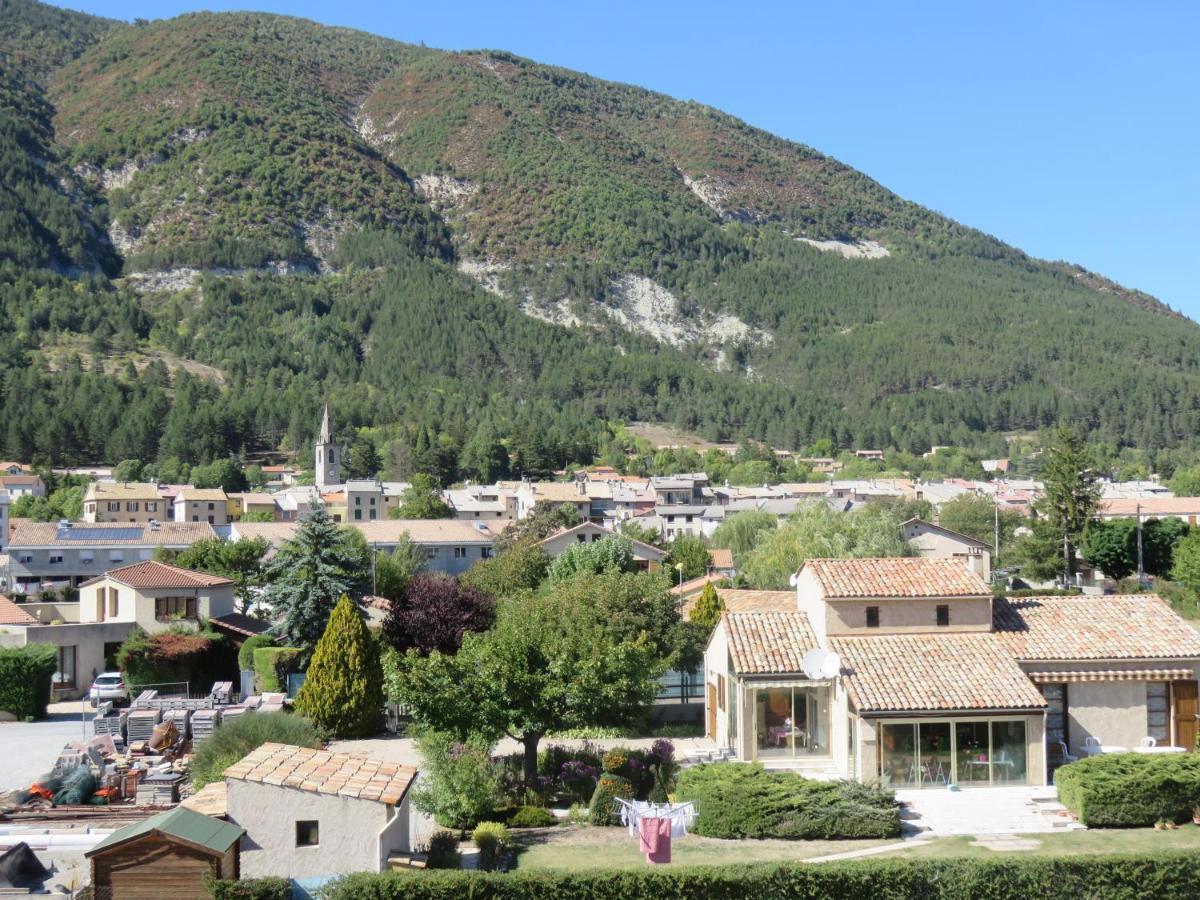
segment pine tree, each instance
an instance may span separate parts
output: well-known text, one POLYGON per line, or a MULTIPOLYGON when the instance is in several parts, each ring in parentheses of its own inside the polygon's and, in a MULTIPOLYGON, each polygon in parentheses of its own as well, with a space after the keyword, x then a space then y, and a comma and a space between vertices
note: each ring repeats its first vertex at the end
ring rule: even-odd
POLYGON ((317 727, 339 738, 368 737, 378 731, 384 701, 382 671, 377 648, 355 604, 344 594, 337 604, 317 645, 307 672, 307 677, 296 698, 297 709, 310 718, 317 727))
POLYGON ((713 584, 709 583, 704 588, 689 614, 689 621, 693 623, 707 628, 710 632, 715 628, 726 608, 724 602, 717 592, 713 584))
POLYGON ((1056 526, 1060 539, 1065 541, 1067 574, 1073 576, 1076 570, 1075 554, 1086 526, 1097 513, 1101 493, 1094 460, 1082 436, 1075 428, 1063 427, 1058 430, 1055 445, 1048 449, 1041 474, 1044 484, 1044 495, 1035 505, 1037 512, 1048 522, 1056 526))
POLYGON ((292 647, 313 648, 324 632, 334 606, 342 595, 362 596, 363 571, 359 561, 347 545, 341 532, 326 510, 314 504, 302 520, 294 538, 283 544, 267 569, 265 599, 280 620, 282 629, 292 647))

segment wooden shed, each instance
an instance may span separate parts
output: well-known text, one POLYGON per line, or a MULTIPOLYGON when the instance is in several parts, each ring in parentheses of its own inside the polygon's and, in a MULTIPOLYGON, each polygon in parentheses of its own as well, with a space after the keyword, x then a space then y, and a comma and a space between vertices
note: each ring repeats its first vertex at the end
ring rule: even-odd
POLYGON ((123 900, 208 900, 210 895, 203 885, 206 872, 217 878, 235 879, 239 877, 239 841, 245 829, 180 806, 137 823, 123 827, 107 837, 85 855, 91 860, 91 879, 95 896, 119 898, 123 900))

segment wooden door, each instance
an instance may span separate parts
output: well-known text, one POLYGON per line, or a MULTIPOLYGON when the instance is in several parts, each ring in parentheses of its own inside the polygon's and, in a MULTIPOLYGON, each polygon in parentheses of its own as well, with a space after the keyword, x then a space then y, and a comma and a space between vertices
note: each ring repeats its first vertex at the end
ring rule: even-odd
POLYGON ((1200 712, 1197 682, 1193 681, 1174 682, 1173 689, 1173 708, 1175 744, 1183 747, 1193 752, 1197 746, 1198 716, 1200 712))
POLYGON ((706 712, 706 736, 711 739, 716 740, 716 687, 711 683, 707 683, 706 712))

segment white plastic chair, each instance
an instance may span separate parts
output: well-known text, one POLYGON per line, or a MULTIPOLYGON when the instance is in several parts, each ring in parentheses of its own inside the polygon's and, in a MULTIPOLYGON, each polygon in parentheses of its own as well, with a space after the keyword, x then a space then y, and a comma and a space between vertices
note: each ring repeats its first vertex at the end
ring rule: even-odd
POLYGON ((1146 736, 1141 739, 1139 746, 1143 748, 1152 748, 1157 746, 1157 742, 1155 738, 1150 736, 1146 736))
POLYGON ((1099 753, 1102 745, 1098 738, 1089 735, 1084 740, 1082 745, 1085 754, 1092 755, 1099 753))
POLYGON ((1061 760, 1065 763, 1076 762, 1078 758, 1070 753, 1066 743, 1062 741, 1055 742, 1060 749, 1061 760))

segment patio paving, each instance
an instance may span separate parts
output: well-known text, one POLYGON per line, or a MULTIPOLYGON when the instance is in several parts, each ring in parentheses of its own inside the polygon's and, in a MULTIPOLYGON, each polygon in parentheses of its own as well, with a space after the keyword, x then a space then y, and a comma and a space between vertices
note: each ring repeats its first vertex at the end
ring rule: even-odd
POLYGON ((902 817, 905 834, 911 837, 935 837, 965 835, 1006 835, 1048 833, 1084 828, 1065 813, 1065 809, 1059 804, 1053 787, 1007 787, 964 789, 956 792, 945 789, 901 790, 896 792, 896 797, 903 805, 902 817))

